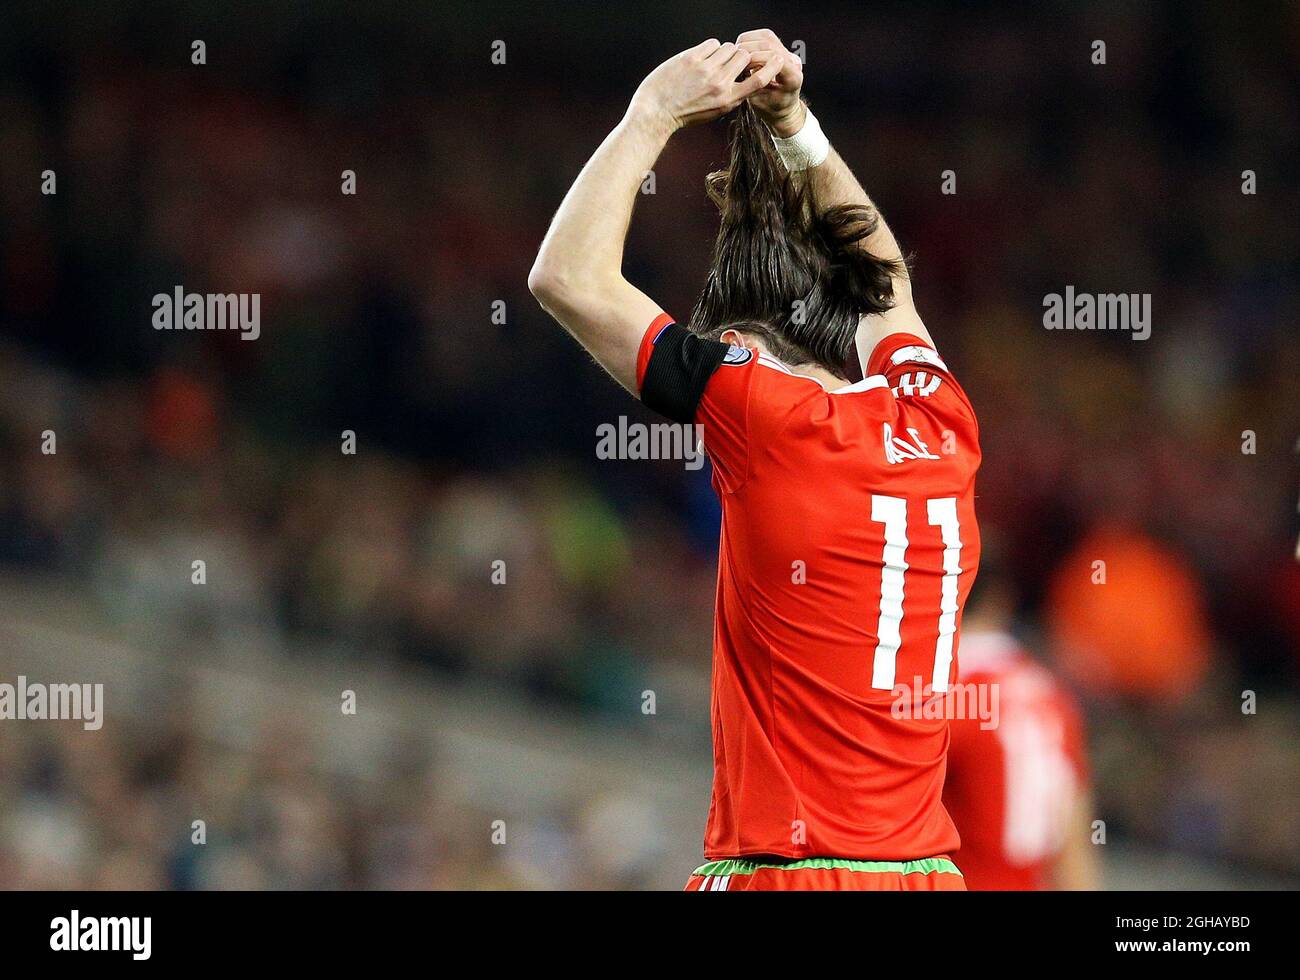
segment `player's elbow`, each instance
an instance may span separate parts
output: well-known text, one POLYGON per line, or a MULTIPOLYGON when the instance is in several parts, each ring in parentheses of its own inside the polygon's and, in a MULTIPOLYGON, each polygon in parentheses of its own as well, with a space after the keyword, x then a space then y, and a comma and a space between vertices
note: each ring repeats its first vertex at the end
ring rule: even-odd
POLYGON ((551 309, 564 304, 565 297, 571 294, 573 290, 571 278, 562 271, 539 257, 532 267, 527 280, 529 289, 532 294, 544 308, 551 309))
POLYGON ((528 285, 532 294, 547 312, 564 322, 568 319, 591 314, 593 310, 599 308, 610 294, 616 290, 610 282, 585 270, 579 270, 564 266, 555 266, 540 257, 532 267, 528 279, 528 285))

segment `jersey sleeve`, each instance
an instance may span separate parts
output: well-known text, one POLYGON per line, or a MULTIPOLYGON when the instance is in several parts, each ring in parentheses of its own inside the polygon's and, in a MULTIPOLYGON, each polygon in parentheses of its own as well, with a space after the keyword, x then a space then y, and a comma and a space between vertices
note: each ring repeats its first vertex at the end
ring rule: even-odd
POLYGON ((701 338, 675 323, 667 314, 660 314, 647 329, 638 352, 636 383, 644 405, 675 422, 701 426, 704 444, 721 487, 729 493, 742 484, 747 471, 750 440, 749 425, 749 404, 756 356, 753 350, 701 338))
POLYGON ((871 354, 867 368, 867 376, 883 376, 895 398, 902 400, 921 400, 938 412, 968 424, 978 432, 978 425, 973 408, 966 394, 934 347, 916 335, 897 333, 884 338, 871 354))

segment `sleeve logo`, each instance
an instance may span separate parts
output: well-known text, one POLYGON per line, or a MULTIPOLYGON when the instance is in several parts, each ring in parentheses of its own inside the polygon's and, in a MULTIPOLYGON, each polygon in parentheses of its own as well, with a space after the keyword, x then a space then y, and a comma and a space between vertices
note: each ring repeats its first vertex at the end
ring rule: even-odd
POLYGON ((746 364, 752 357, 752 351, 746 348, 735 345, 730 345, 722 363, 728 365, 736 366, 746 364))
POLYGON ((924 371, 906 372, 898 378, 898 384, 891 389, 895 397, 928 397, 940 388, 941 378, 937 375, 932 375, 924 371))
POLYGON ((890 359, 892 365, 899 365, 906 362, 918 362, 928 364, 941 370, 947 371, 946 365, 936 352, 932 348, 916 345, 901 348, 894 352, 890 359))

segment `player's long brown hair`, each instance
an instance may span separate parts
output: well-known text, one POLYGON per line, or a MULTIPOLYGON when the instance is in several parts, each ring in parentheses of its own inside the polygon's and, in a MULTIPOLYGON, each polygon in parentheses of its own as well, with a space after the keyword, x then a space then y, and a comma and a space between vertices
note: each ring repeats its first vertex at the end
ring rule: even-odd
POLYGON ((855 380, 861 376, 853 343, 859 315, 887 311, 893 304, 892 276, 903 272, 899 264, 872 256, 859 244, 874 231, 880 219, 872 207, 843 205, 820 210, 804 180, 792 179, 777 156, 766 126, 746 102, 737 109, 729 131, 729 165, 706 178, 707 194, 720 210, 721 222, 705 287, 691 315, 691 330, 715 338, 729 327, 760 335, 775 357, 789 364, 816 363, 843 378, 855 380))

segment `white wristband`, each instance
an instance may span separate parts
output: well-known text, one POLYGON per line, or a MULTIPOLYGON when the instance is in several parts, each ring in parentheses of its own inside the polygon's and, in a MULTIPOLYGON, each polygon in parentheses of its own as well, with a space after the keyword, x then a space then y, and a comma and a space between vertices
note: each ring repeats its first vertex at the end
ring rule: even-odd
POLYGON ((781 138, 771 134, 776 151, 789 172, 799 172, 822 164, 829 154, 830 147, 829 141, 823 132, 818 121, 811 111, 805 109, 805 122, 797 134, 787 138, 781 138))

